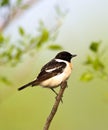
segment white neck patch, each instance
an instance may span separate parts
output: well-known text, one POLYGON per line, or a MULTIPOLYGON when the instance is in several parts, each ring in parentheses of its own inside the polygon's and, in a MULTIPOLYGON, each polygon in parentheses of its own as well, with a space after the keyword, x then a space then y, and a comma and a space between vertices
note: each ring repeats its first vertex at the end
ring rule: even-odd
POLYGON ((60 59, 54 59, 58 62, 63 62, 67 64, 67 61, 60 59))

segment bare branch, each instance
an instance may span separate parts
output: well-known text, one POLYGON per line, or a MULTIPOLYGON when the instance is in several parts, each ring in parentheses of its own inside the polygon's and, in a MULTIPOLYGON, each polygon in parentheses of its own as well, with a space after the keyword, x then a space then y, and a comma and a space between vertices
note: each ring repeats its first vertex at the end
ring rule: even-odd
POLYGON ((48 130, 52 120, 54 117, 57 111, 60 101, 62 101, 63 94, 65 89, 67 86, 67 81, 66 81, 62 83, 57 97, 56 98, 55 102, 49 115, 44 126, 43 130, 48 130))
POLYGON ((28 2, 20 7, 16 8, 14 8, 11 10, 10 11, 9 15, 8 16, 2 25, 1 27, 0 25, 0 32, 4 30, 8 25, 8 24, 16 18, 17 18, 22 15, 25 10, 24 7, 30 8, 30 6, 31 6, 36 2, 39 0, 28 0, 28 2))

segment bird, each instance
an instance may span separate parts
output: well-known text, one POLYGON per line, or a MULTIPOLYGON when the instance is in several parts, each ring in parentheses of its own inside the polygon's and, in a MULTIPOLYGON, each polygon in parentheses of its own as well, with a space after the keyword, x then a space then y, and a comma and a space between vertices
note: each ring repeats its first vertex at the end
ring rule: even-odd
POLYGON ((58 95, 56 91, 53 89, 60 86, 63 82, 67 81, 71 74, 71 73, 73 66, 71 62, 71 60, 72 58, 78 56, 75 54, 71 54, 70 52, 64 51, 60 51, 62 52, 57 53, 57 55, 51 60, 42 67, 39 74, 38 75, 36 79, 24 85, 17 89, 20 90, 18 91, 25 89, 26 87, 33 86, 31 87, 35 86, 39 86, 38 85, 43 87, 45 88, 49 88, 57 95, 58 95))

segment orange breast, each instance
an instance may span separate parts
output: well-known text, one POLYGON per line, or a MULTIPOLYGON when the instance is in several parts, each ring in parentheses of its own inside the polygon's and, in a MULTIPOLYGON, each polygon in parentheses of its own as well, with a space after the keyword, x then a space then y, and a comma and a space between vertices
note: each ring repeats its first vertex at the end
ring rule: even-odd
POLYGON ((70 68, 72 69, 73 67, 72 63, 69 63, 70 68))

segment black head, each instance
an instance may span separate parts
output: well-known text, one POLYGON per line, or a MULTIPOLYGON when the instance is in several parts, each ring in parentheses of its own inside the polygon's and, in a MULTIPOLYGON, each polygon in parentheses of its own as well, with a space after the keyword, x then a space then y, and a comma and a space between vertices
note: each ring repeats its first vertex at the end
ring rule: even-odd
POLYGON ((56 57, 54 58, 59 59, 65 60, 69 62, 70 62, 73 57, 77 56, 78 55, 74 55, 68 52, 64 51, 60 52, 56 55, 56 57))

